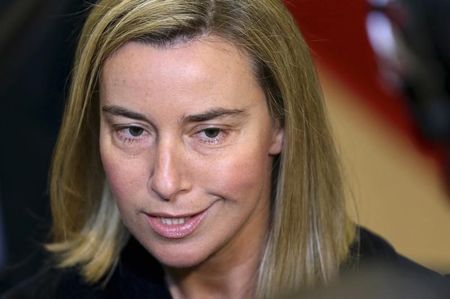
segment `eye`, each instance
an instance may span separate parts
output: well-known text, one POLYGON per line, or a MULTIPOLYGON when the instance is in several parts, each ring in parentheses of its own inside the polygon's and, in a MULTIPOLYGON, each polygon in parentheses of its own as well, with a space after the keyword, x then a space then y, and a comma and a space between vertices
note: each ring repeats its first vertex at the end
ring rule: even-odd
POLYGON ((131 127, 127 128, 128 131, 130 135, 134 137, 138 137, 142 135, 144 131, 145 130, 139 127, 133 126, 135 127, 131 127))
POLYGON ((130 143, 134 143, 144 141, 148 134, 146 130, 143 128, 139 126, 133 125, 129 125, 131 126, 120 126, 116 128, 116 135, 120 141, 120 142, 129 144, 130 143))
POLYGON ((217 128, 210 128, 203 130, 204 134, 207 138, 215 138, 221 133, 221 129, 217 128))
POLYGON ((210 127, 199 130, 196 134, 195 134, 199 141, 207 145, 220 145, 226 142, 228 135, 228 131, 222 128, 214 127, 210 127))

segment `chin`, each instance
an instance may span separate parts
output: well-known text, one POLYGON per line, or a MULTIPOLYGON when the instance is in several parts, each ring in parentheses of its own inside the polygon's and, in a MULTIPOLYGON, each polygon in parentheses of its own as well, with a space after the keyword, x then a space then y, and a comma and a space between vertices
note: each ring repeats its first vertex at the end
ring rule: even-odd
POLYGON ((200 246, 194 246, 175 242, 170 244, 159 244, 155 246, 154 244, 144 244, 144 246, 151 255, 163 265, 168 267, 175 268, 189 268, 194 267, 200 264, 205 261, 208 257, 207 252, 203 251, 200 246))
POLYGON ((176 269, 184 269, 193 268, 200 264, 202 260, 195 260, 189 259, 182 257, 179 256, 175 257, 161 257, 163 258, 156 257, 156 258, 163 266, 176 269))

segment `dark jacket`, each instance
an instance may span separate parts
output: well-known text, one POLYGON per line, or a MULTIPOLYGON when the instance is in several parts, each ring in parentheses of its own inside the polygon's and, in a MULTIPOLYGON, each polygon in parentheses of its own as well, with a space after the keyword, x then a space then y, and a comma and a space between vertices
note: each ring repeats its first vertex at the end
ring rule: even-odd
MULTIPOLYGON (((6 299, 35 298, 59 298, 63 299, 98 298, 125 298, 129 299, 140 298, 171 299, 170 294, 164 280, 163 271, 160 264, 132 238, 123 251, 119 262, 107 284, 103 288, 100 284, 92 285, 85 283, 75 268, 62 270, 49 266, 33 277, 25 281, 1 297, 6 299)), ((378 236, 364 229, 360 229, 358 241, 353 244, 348 262, 342 267, 344 272, 358 270, 366 264, 382 262, 417 273, 430 279, 442 282, 446 279, 450 288, 450 280, 407 259, 396 253, 394 249, 384 240, 378 236)), ((450 291, 447 297, 441 298, 450 298, 450 291)))

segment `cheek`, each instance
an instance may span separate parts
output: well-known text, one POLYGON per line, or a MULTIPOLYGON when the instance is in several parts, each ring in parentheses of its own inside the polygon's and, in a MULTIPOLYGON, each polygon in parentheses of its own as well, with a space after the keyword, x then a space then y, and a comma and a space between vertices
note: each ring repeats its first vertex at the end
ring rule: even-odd
POLYGON ((257 150, 252 150, 247 147, 240 150, 238 155, 234 154, 223 157, 220 162, 210 169, 213 171, 207 175, 206 179, 213 188, 222 195, 232 199, 239 199, 248 196, 255 195, 270 187, 266 185, 270 182, 270 174, 272 159, 267 155, 262 154, 257 150))
POLYGON ((118 204, 121 205, 125 202, 129 202, 134 198, 138 198, 138 194, 142 192, 146 185, 145 167, 142 167, 146 164, 140 159, 126 159, 120 154, 109 148, 102 148, 102 145, 100 149, 102 163, 109 186, 118 204))

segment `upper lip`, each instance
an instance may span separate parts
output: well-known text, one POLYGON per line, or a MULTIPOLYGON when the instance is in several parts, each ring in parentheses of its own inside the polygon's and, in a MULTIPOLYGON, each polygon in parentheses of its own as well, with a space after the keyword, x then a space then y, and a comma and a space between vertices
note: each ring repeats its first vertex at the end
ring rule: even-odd
POLYGON ((208 207, 196 212, 189 212, 185 213, 175 214, 164 212, 146 212, 146 214, 152 217, 172 218, 182 218, 191 217, 199 214, 207 210, 211 206, 208 206, 208 207))
POLYGON ((182 218, 191 217, 199 214, 204 212, 210 208, 216 201, 213 201, 212 203, 207 206, 207 207, 197 211, 193 212, 172 213, 168 212, 144 212, 149 216, 153 217, 172 218, 182 218))

